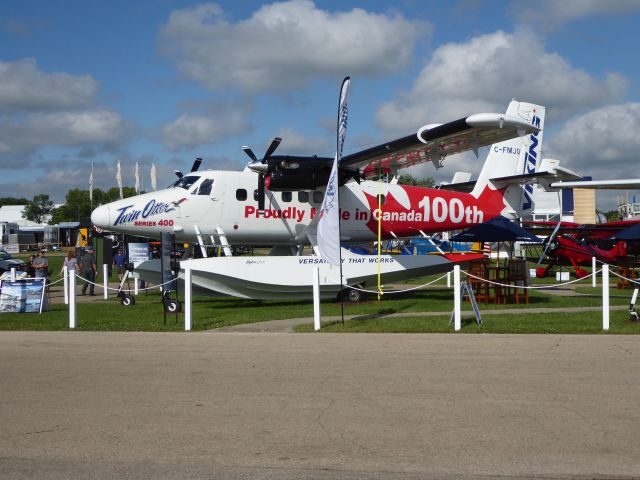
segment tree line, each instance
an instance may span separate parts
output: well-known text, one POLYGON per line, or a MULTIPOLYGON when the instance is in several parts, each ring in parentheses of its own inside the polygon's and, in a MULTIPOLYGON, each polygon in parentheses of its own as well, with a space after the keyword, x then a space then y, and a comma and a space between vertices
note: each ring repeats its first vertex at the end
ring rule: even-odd
MULTIPOLYGON (((93 189, 93 201, 90 200, 89 190, 73 189, 68 191, 65 198, 65 203, 57 207, 47 194, 39 194, 34 196, 31 201, 25 198, 5 197, 0 197, 0 206, 7 205, 24 205, 23 218, 40 224, 44 223, 55 224, 63 222, 80 222, 90 218, 92 210, 100 205, 120 199, 119 188, 115 187, 105 191, 98 189, 93 189)), ((136 195, 135 188, 131 187, 123 187, 123 197, 127 198, 136 195)))

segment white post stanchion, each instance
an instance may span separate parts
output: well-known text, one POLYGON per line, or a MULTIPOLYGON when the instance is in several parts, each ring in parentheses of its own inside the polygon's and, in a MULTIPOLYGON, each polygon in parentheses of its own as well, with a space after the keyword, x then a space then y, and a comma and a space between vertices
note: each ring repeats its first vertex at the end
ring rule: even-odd
POLYGON ((597 266, 596 261, 596 257, 592 257, 592 287, 595 288, 596 288, 596 270, 597 266))
POLYGON ((108 298, 108 281, 109 277, 108 270, 108 264, 104 263, 106 264, 103 264, 103 297, 106 301, 108 298))
POLYGON ((134 277, 134 294, 136 297, 139 293, 139 279, 136 277, 134 277))
POLYGON ((69 303, 69 279, 68 277, 69 273, 67 265, 63 265, 63 277, 64 299, 64 303, 67 304, 69 303))
POLYGON ((608 331, 609 327, 609 264, 603 264, 602 269, 602 308, 603 330, 608 331))
POLYGON ((321 328, 320 311, 320 287, 319 268, 315 266, 312 270, 313 278, 313 296, 314 318, 314 330, 318 332, 321 328))
POLYGON ((12 267, 11 270, 11 281, 14 282, 15 282, 16 278, 16 271, 15 267, 12 267))
POLYGON ((446 275, 447 283, 447 288, 451 288, 451 271, 447 272, 447 277, 446 275))
POLYGON ((453 284, 454 292, 454 330, 458 332, 461 328, 461 299, 460 276, 460 265, 454 265, 453 278, 454 276, 454 286, 453 284))
POLYGON ((184 287, 185 309, 184 320, 185 318, 185 331, 190 331, 192 327, 192 272, 190 268, 186 268, 184 271, 184 287))
POLYGON ((75 280, 76 274, 75 270, 69 270, 69 281, 71 288, 69 288, 69 328, 73 330, 76 326, 76 310, 75 285, 75 280))

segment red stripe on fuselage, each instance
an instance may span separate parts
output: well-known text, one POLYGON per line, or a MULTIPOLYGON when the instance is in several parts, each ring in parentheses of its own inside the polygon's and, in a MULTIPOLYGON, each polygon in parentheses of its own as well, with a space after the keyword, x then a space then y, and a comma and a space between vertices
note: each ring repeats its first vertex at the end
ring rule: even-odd
POLYGON ((487 186, 477 199, 470 194, 426 188, 406 186, 397 186, 407 193, 411 206, 407 208, 400 204, 393 194, 394 189, 390 188, 380 211, 378 209, 378 200, 376 196, 364 192, 370 211, 369 221, 365 224, 371 231, 377 234, 378 228, 378 219, 382 217, 382 237, 387 238, 392 237, 391 232, 397 236, 411 236, 416 234, 420 231, 427 233, 463 229, 489 220, 500 214, 505 206, 503 198, 506 187, 499 190, 494 190, 487 186))

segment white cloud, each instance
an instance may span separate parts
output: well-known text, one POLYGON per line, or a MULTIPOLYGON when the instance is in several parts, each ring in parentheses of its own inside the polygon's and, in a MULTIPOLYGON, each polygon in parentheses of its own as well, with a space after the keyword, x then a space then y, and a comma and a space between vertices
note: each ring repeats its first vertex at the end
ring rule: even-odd
POLYGON ((279 148, 282 154, 293 155, 309 155, 330 156, 335 156, 335 141, 330 140, 331 137, 326 136, 313 138, 307 137, 297 132, 291 128, 283 128, 279 130, 277 135, 283 139, 282 143, 279 148))
POLYGON ((357 75, 375 75, 393 73, 409 64, 414 46, 418 38, 431 32, 431 26, 425 23, 411 22, 398 14, 388 15, 372 13, 356 8, 348 12, 331 12, 317 8, 310 0, 294 0, 262 6, 248 19, 232 23, 226 20, 220 7, 211 3, 192 8, 174 11, 160 33, 160 49, 175 60, 183 77, 201 82, 211 90, 228 84, 249 91, 276 90, 303 85, 316 78, 342 76, 346 73, 357 75))
POLYGON ((435 50, 431 59, 418 76, 410 92, 399 95, 397 99, 382 105, 376 114, 376 122, 379 127, 394 131, 412 129, 428 123, 443 123, 472 113, 486 111, 504 112, 509 101, 515 98, 551 107, 547 113, 552 121, 585 111, 622 98, 627 88, 627 80, 618 74, 610 73, 601 81, 582 70, 572 67, 568 61, 556 53, 547 52, 539 38, 528 32, 508 33, 498 31, 491 34, 476 37, 467 42, 445 44, 435 50))
POLYGON ((51 73, 44 73, 38 69, 35 59, 30 58, 19 61, 13 62, 0 62, 0 113, 28 112, 61 109, 68 109, 87 106, 93 101, 99 87, 98 82, 88 75, 77 76, 59 72, 51 73))
POLYGON ((61 72, 47 73, 41 71, 38 67, 35 59, 29 58, 14 62, 0 62, 0 144, 1 166, 7 168, 25 161, 23 156, 46 146, 81 147, 90 150, 112 148, 124 139, 128 127, 127 123, 118 113, 95 105, 95 97, 99 88, 98 82, 88 75, 73 75, 61 72), (14 155, 20 155, 20 162, 16 159, 14 155))
POLYGON ((243 113, 239 112, 231 112, 217 118, 198 115, 186 114, 181 115, 172 123, 163 128, 164 141, 168 149, 174 151, 185 148, 214 143, 229 136, 245 131, 249 128, 247 119, 243 113))
POLYGON ((563 165, 583 175, 589 175, 596 179, 639 178, 640 174, 638 170, 638 152, 640 152, 640 137, 637 133, 640 129, 640 103, 626 103, 597 109, 569 121, 549 142, 545 156, 559 159, 563 165))
POLYGON ((7 121, 0 123, 0 154, 10 155, 27 153, 45 145, 64 146, 77 146, 90 145, 113 146, 124 138, 127 130, 127 124, 119 114, 108 110, 91 110, 78 112, 35 113, 27 115, 24 121, 7 121))
POLYGON ((620 14, 640 10, 640 0, 634 0, 539 0, 533 3, 527 0, 516 0, 510 5, 510 10, 520 22, 538 24, 547 30, 554 30, 573 20, 595 15, 620 14))

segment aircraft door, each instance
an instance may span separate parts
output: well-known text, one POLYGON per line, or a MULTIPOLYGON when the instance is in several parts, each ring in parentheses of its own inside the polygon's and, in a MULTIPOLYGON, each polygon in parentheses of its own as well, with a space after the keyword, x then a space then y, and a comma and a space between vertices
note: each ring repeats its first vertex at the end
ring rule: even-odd
POLYGON ((184 200, 178 207, 179 212, 177 216, 179 221, 193 225, 197 225, 201 232, 205 232, 214 231, 219 222, 222 208, 223 191, 223 184, 217 182, 211 178, 206 178, 191 188, 186 195, 184 200))
POLYGON ((225 199, 222 217, 228 227, 238 223, 244 208, 247 204, 253 200, 253 190, 240 183, 241 178, 238 174, 237 179, 229 178, 232 179, 225 184, 227 189, 224 193, 224 199, 225 199))

